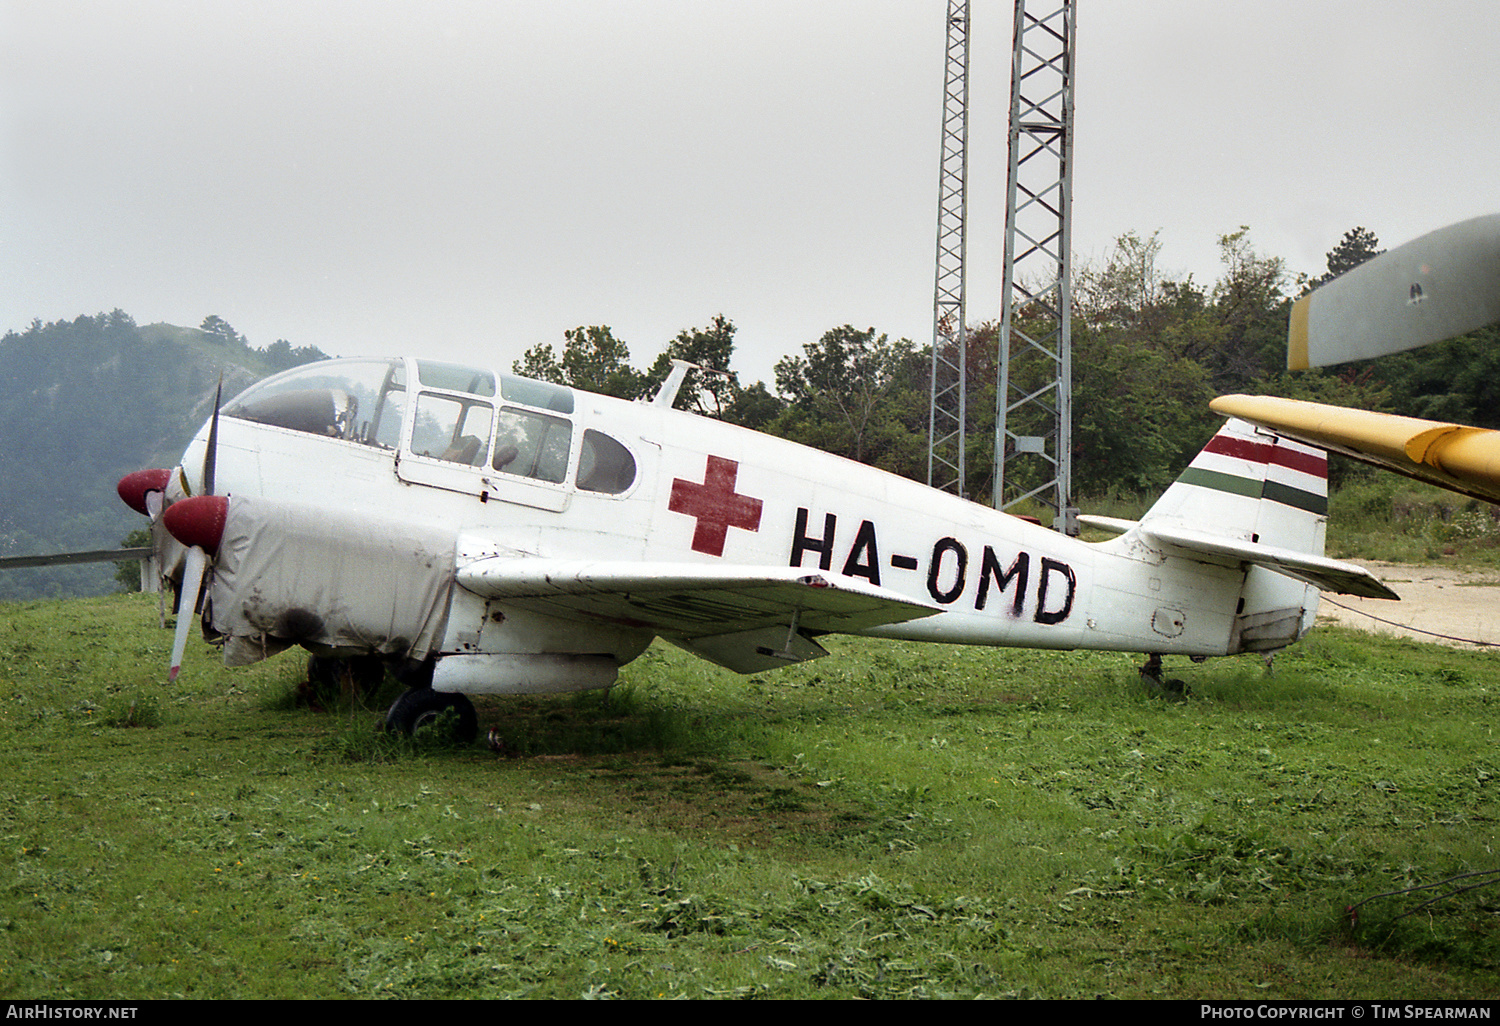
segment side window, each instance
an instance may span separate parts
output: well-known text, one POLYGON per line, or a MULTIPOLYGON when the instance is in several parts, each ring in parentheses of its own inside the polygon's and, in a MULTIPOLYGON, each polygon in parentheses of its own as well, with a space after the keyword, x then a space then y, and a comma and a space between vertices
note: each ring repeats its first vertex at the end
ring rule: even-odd
POLYGON ((583 435, 577 481, 578 489, 609 494, 619 494, 627 490, 635 480, 636 466, 633 454, 614 438, 588 428, 583 435))
POLYGON ((450 396, 422 393, 417 401, 411 451, 420 455, 471 466, 483 464, 493 410, 488 404, 462 400, 450 396))
POLYGON ((492 466, 497 471, 554 483, 562 483, 566 477, 571 441, 571 422, 566 419, 512 408, 501 409, 492 466))

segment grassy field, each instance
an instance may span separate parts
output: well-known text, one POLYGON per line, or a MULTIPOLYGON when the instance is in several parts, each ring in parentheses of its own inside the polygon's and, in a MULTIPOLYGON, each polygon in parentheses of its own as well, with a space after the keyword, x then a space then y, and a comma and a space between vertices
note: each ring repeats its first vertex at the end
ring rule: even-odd
POLYGON ((8 998, 599 997, 1495 998, 1500 992, 1500 899, 1491 885, 1418 907, 1441 892, 1373 896, 1494 868, 1500 765, 1493 734, 1500 692, 1498 657, 1320 628, 1265 671, 1258 659, 1167 663, 1192 689, 1178 702, 1145 693, 1129 656, 980 650, 832 639, 833 658, 754 678, 737 677, 660 646, 629 667, 607 703, 599 695, 480 702, 481 731, 497 726, 506 751, 392 740, 374 731, 393 684, 369 708, 331 703, 326 711, 293 702, 303 663, 295 654, 232 672, 196 642, 178 685, 161 684, 170 636, 158 629, 154 596, 0 605, 0 993, 8 998))

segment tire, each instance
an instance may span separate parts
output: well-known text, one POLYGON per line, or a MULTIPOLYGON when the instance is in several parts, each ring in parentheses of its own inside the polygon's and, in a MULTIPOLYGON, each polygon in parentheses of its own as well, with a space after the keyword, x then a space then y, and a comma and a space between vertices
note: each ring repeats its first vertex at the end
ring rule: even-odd
POLYGON ((477 736, 477 714, 470 700, 463 694, 435 691, 429 688, 409 689, 401 694, 391 706, 386 716, 385 727, 388 732, 414 736, 420 731, 446 723, 451 729, 446 739, 458 744, 471 744, 477 736), (453 717, 445 719, 441 715, 450 708, 455 712, 453 717))

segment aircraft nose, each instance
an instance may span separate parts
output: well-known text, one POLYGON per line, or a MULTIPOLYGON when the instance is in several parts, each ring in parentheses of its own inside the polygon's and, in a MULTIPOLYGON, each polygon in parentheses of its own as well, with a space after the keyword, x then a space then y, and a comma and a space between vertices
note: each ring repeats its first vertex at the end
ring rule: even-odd
POLYGON ((166 469, 146 469, 133 472, 122 477, 117 484, 117 492, 126 505, 143 515, 150 516, 151 512, 147 502, 147 494, 152 491, 164 492, 172 472, 166 469))
POLYGON ((228 498, 224 496, 205 495, 180 500, 167 507, 162 520, 170 534, 185 546, 200 548, 210 555, 216 555, 221 542, 227 518, 228 498))

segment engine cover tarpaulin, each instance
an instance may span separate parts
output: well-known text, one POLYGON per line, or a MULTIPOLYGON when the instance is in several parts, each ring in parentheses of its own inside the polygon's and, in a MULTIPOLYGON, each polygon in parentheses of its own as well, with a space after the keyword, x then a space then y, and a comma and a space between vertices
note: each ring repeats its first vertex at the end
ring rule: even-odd
POLYGON ((358 652, 422 660, 440 643, 454 574, 455 532, 443 528, 387 519, 366 513, 341 513, 261 499, 231 496, 210 590, 213 628, 227 637, 224 660, 231 665, 251 662, 296 643, 317 651, 358 652))

